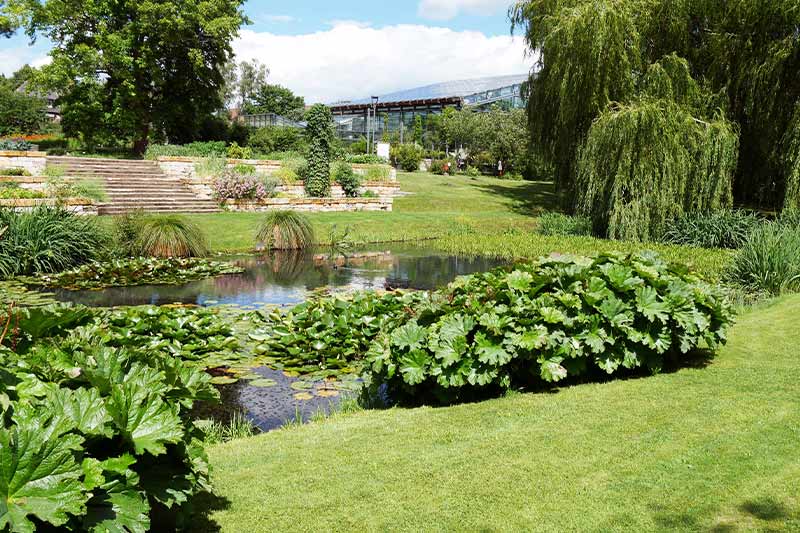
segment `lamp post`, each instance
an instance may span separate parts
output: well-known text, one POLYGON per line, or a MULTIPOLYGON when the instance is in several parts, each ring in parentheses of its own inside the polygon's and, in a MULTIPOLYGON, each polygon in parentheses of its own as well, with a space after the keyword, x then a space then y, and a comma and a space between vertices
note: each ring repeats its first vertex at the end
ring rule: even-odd
POLYGON ((370 149, 370 154, 372 154, 376 144, 376 133, 378 128, 377 115, 377 107, 379 99, 379 96, 371 96, 372 102, 373 113, 372 113, 374 125, 372 129, 372 143, 370 149))

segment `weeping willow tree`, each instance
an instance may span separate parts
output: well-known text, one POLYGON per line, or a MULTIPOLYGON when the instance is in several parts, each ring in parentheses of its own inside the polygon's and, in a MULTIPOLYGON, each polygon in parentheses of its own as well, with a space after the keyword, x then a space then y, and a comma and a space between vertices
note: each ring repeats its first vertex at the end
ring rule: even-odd
MULTIPOLYGON (((800 137, 797 114, 800 97, 800 2, 794 0, 523 0, 510 9, 514 29, 522 31, 533 56, 537 58, 529 86, 528 115, 533 139, 557 170, 556 185, 569 207, 577 207, 575 189, 589 175, 587 153, 597 153, 601 127, 615 127, 616 141, 632 148, 637 141, 622 135, 646 135, 666 146, 656 131, 644 132, 643 127, 666 127, 656 119, 656 109, 668 109, 670 101, 680 107, 680 112, 700 121, 693 128, 679 116, 669 117, 672 131, 678 123, 686 124, 683 135, 692 140, 703 130, 706 136, 722 135, 695 155, 703 161, 672 156, 670 166, 684 160, 681 176, 693 175, 697 167, 722 176, 727 172, 731 145, 727 136, 733 131, 740 139, 736 163, 731 174, 733 196, 737 203, 774 208, 798 204, 800 193, 800 137), (663 62, 668 57, 684 59, 705 103, 676 101, 674 95, 658 93, 659 104, 644 97, 656 93, 651 67, 660 62, 663 69, 671 68, 663 62), (639 118, 622 132, 622 123, 639 118)), ((630 153, 636 159, 654 158, 661 151, 654 149, 630 153)), ((638 168, 658 168, 656 161, 638 161, 638 168)))

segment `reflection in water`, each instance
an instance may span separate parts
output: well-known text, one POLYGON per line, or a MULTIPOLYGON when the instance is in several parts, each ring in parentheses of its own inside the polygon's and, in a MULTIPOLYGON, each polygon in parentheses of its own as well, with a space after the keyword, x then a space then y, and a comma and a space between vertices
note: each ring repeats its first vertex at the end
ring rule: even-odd
POLYGON ((463 258, 438 254, 414 247, 395 248, 391 251, 379 250, 365 250, 348 258, 333 259, 326 256, 299 252, 274 253, 269 255, 236 257, 231 260, 246 270, 242 273, 193 282, 178 286, 148 286, 112 288, 99 291, 56 291, 56 299, 92 306, 161 305, 174 303, 195 304, 203 306, 236 305, 245 308, 259 308, 265 305, 289 305, 303 302, 311 291, 322 288, 341 289, 382 289, 387 287, 429 289, 445 285, 460 275, 486 271, 502 264, 499 260, 484 258, 463 258))

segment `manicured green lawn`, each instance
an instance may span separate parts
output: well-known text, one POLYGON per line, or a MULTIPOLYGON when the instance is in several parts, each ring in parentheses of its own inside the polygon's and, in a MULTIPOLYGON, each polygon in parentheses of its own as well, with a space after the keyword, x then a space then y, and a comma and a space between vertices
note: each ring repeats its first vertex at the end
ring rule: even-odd
POLYGON ((219 527, 223 532, 315 531, 800 531, 800 360, 796 351, 800 322, 800 295, 762 305, 741 317, 728 345, 706 368, 692 368, 648 378, 578 386, 541 394, 521 394, 476 404, 436 409, 369 411, 335 417, 327 421, 217 446, 210 450, 219 500, 213 513, 195 525, 197 532, 219 527))
MULTIPOLYGON (((516 182, 491 178, 447 177, 423 173, 401 174, 399 178, 402 191, 413 194, 395 199, 394 212, 326 213, 310 214, 320 243, 329 243, 331 228, 335 225, 340 233, 349 225, 353 240, 360 243, 420 240, 469 232, 500 233, 509 229, 528 230, 536 226, 534 215, 553 206, 552 184, 543 182, 516 182)), ((250 213, 222 213, 192 216, 207 232, 213 250, 219 252, 248 251, 253 249, 257 224, 264 214, 250 213)))

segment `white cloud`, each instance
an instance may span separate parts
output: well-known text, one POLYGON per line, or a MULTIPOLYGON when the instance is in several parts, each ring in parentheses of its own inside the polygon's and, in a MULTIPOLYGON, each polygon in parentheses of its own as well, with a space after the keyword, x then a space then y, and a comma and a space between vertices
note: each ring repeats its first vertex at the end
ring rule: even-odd
POLYGON ((291 36, 245 30, 233 45, 239 60, 257 59, 269 67, 271 83, 278 83, 305 97, 308 103, 355 99, 439 82, 488 76, 524 73, 529 71, 532 61, 525 56, 525 48, 521 39, 508 36, 487 36, 479 32, 414 25, 401 25, 373 28, 354 23, 341 22, 328 30, 310 34, 291 36))
POLYGON ((456 17, 462 12, 475 15, 494 15, 503 8, 508 8, 511 2, 510 0, 421 0, 418 6, 418 13, 420 17, 437 20, 449 20, 456 17))
POLYGON ((44 53, 38 47, 20 46, 4 49, 0 49, 0 74, 10 75, 26 64, 36 67, 39 67, 49 63, 52 59, 44 53))

